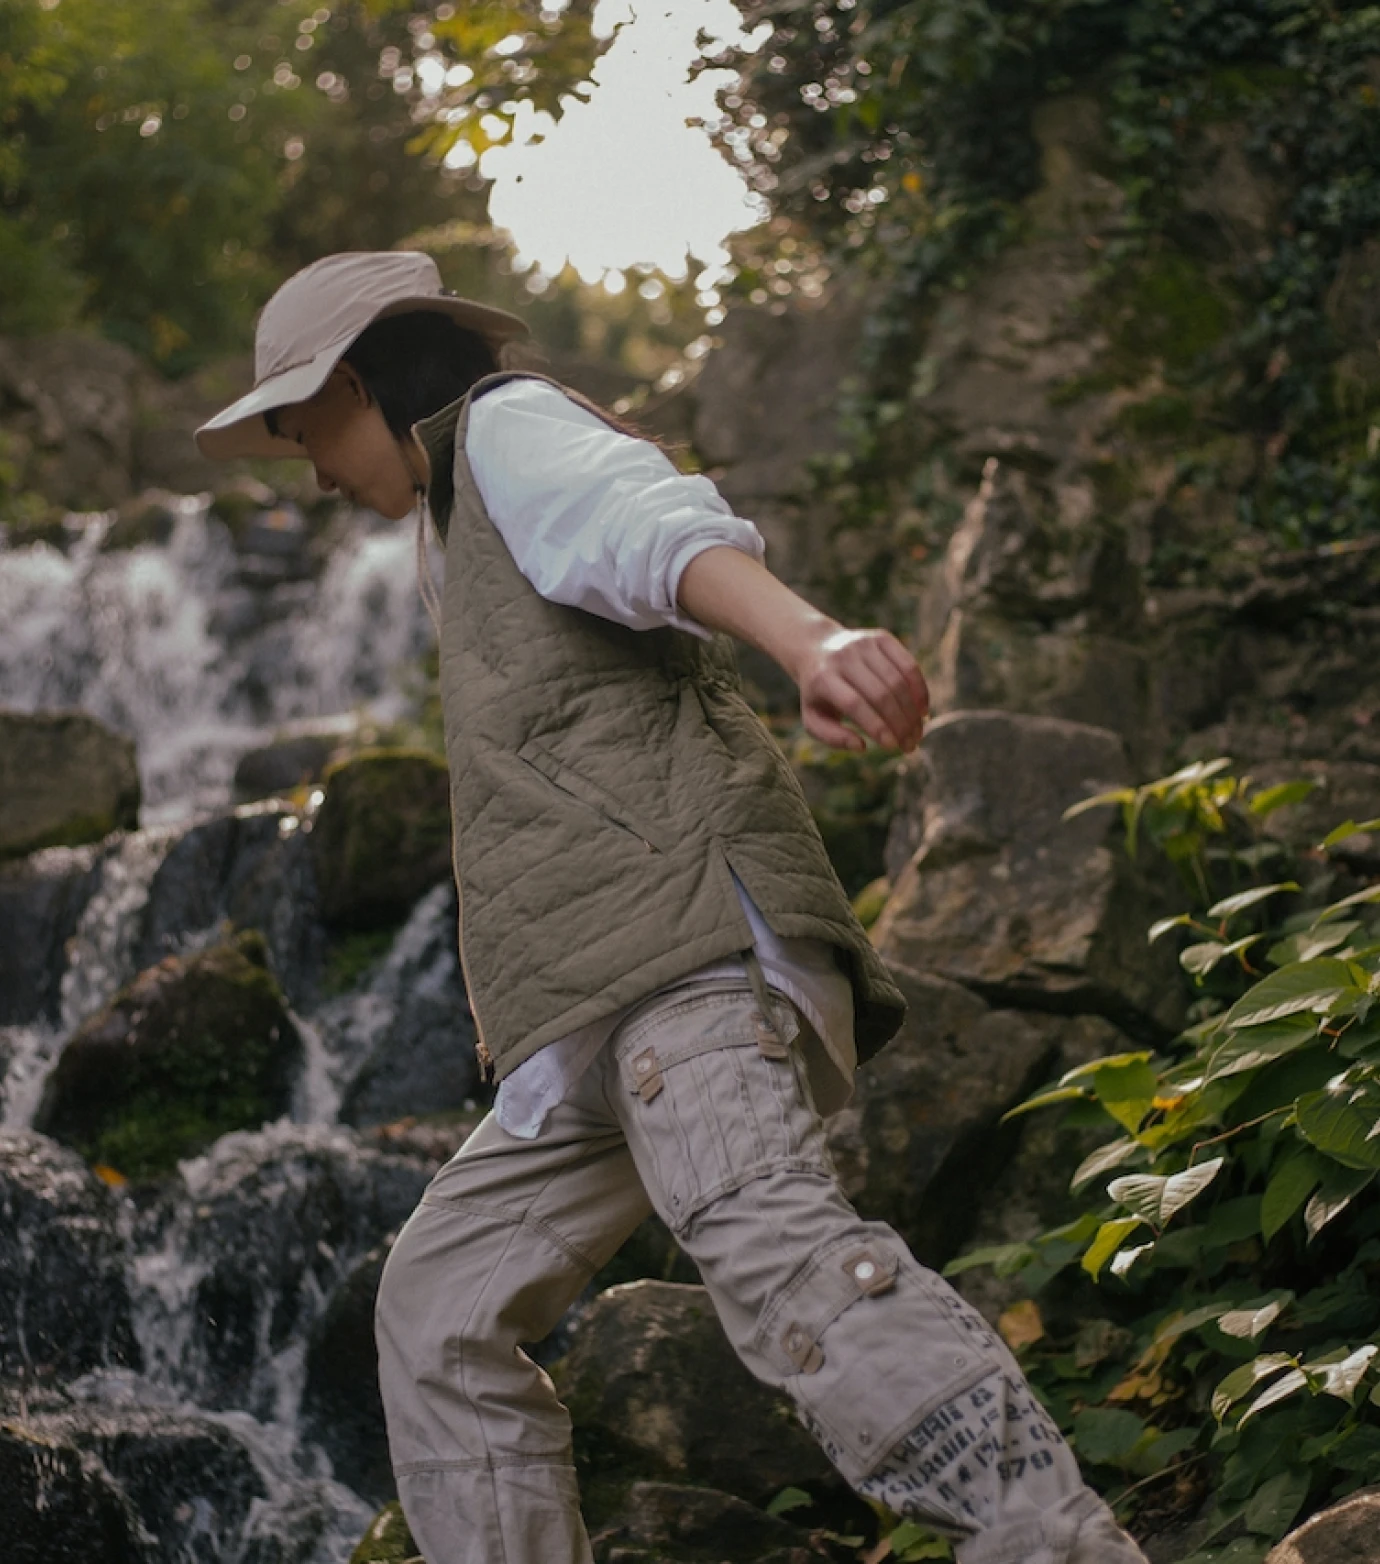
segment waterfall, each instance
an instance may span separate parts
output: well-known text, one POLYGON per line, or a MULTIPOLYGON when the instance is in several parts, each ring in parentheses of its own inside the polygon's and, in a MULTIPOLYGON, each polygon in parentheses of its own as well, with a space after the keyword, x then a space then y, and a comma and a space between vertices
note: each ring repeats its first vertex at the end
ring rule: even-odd
POLYGON ((228 528, 208 512, 203 497, 171 499, 175 520, 169 543, 105 550, 110 517, 72 518, 76 539, 66 554, 46 542, 0 550, 0 705, 26 710, 80 707, 137 741, 146 825, 225 805, 239 756, 293 723, 354 716, 388 723, 406 715, 411 703, 406 677, 425 650, 430 632, 417 590, 414 543, 407 523, 382 527, 363 513, 347 513, 319 538, 309 539, 301 518, 281 530, 297 547, 306 571, 313 546, 327 555, 318 576, 260 579, 249 569, 254 557, 237 550, 228 528))

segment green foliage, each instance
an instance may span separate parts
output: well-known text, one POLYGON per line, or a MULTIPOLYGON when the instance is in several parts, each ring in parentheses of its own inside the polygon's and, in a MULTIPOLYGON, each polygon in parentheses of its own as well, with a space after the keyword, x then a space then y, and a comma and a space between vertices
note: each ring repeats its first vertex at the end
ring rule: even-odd
POLYGON ((1015 1112, 1059 1103, 1091 1122, 1113 1122, 1118 1134, 1087 1157, 1071 1181, 1080 1208, 1074 1221, 1033 1241, 965 1256, 951 1270, 991 1264, 1003 1275, 1024 1271, 1037 1290, 1076 1270, 1097 1286, 1086 1307, 1106 1319, 1101 1343, 1043 1341, 1027 1366, 1084 1460, 1132 1508, 1146 1497, 1146 1479, 1177 1478, 1201 1465, 1214 1498, 1210 1547, 1195 1558, 1260 1557, 1303 1511, 1373 1480, 1380 1464, 1380 1311, 1380 1210, 1370 1195, 1380 1162, 1380 884, 1356 880, 1322 845, 1281 866, 1282 848, 1264 835, 1264 821, 1308 792, 1304 783, 1257 789, 1217 760, 1079 806, 1120 805, 1131 851, 1150 841, 1173 856, 1203 909, 1155 924, 1149 938, 1187 938, 1179 958, 1196 997, 1190 1029, 1162 1053, 1138 1052, 1083 1064, 1015 1112))

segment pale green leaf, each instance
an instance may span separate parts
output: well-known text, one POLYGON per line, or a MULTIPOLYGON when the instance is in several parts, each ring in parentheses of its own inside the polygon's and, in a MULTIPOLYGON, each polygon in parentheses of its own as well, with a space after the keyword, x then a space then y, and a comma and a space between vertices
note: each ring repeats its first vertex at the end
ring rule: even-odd
POLYGON ((1318 787, 1315 782, 1303 780, 1295 780, 1274 785, 1263 789, 1250 798, 1247 805, 1248 810, 1258 817, 1263 818, 1278 809, 1306 799, 1318 787))
POLYGON ((1091 1076, 1091 1084, 1098 1099, 1107 1113, 1127 1130, 1134 1134, 1150 1108, 1159 1086, 1157 1073, 1144 1060, 1133 1060, 1123 1063, 1105 1063, 1091 1076))
POLYGON ((1082 1099, 1086 1100, 1091 1094, 1086 1089, 1075 1086, 1064 1087, 1060 1086, 1037 1094, 1007 1111, 1002 1118, 1002 1123, 1041 1108, 1056 1105, 1062 1102, 1082 1099))
POLYGON ((1310 961, 1344 944, 1361 925, 1354 922, 1333 923, 1316 930, 1309 929, 1293 934, 1273 945, 1267 953, 1267 958, 1273 966, 1280 967, 1292 962, 1310 961))
POLYGON ((1217 1321, 1218 1327, 1224 1334, 1244 1340, 1253 1340, 1264 1332, 1278 1317, 1294 1298, 1292 1292, 1282 1292, 1265 1299, 1223 1313, 1217 1321))
POLYGON ((1289 881, 1257 887, 1231 895, 1215 903, 1208 909, 1207 916, 1211 918, 1228 918, 1277 894, 1288 891, 1297 891, 1301 888, 1297 882, 1289 881))
POLYGON ((1225 1158, 1219 1157, 1169 1176, 1134 1174, 1113 1180, 1108 1186, 1109 1196, 1158 1229, 1163 1228, 1170 1218, 1204 1191, 1213 1181, 1224 1164, 1225 1158))
POLYGON ((1133 1139, 1113 1141, 1089 1154, 1077 1168, 1070 1183, 1070 1192, 1075 1192, 1092 1179, 1121 1165, 1144 1149, 1133 1139))
POLYGON ((1227 1412, 1259 1383, 1293 1364, 1295 1360, 1287 1353, 1272 1353, 1259 1356, 1229 1373, 1215 1388, 1211 1401, 1211 1410, 1219 1421, 1226 1416, 1227 1412))
POLYGON ((1201 1306, 1184 1314, 1172 1316, 1163 1322, 1155 1332, 1154 1341, 1157 1345, 1172 1340, 1189 1331, 1216 1320, 1231 1307, 1228 1303, 1218 1302, 1201 1306))
POLYGON ((1148 943, 1152 944, 1173 928, 1190 925, 1194 922, 1192 915, 1185 913, 1174 916, 1163 918, 1152 924, 1148 932, 1148 943))
POLYGON ((1346 1209, 1359 1193, 1369 1185, 1375 1176, 1375 1172, 1345 1168, 1335 1168, 1325 1176, 1321 1187, 1308 1202, 1304 1214, 1306 1230, 1310 1241, 1346 1209))
POLYGON ((1318 1034, 1318 1022, 1310 1016, 1296 1015, 1229 1033, 1209 1057, 1206 1080, 1215 1080, 1242 1072, 1272 1061, 1311 1043, 1318 1034))
POLYGON ((1109 1268, 1113 1275, 1123 1279, 1139 1259, 1154 1249, 1154 1242, 1147 1243, 1119 1250, 1112 1258, 1109 1268))
POLYGON ((1331 921, 1339 914, 1353 907, 1380 901, 1380 882, 1366 887, 1325 907, 1314 919, 1312 927, 1331 921))
POLYGON ((1305 1371, 1318 1382, 1317 1387, 1320 1393, 1329 1395, 1353 1404, 1360 1384, 1379 1348, 1375 1343, 1367 1343, 1353 1351, 1340 1361, 1332 1363, 1304 1364, 1305 1371))
POLYGON ((1307 1388, 1308 1382, 1307 1377, 1301 1369, 1292 1369, 1263 1390, 1243 1413, 1238 1426, 1242 1426, 1259 1413, 1307 1388))
POLYGON ((1334 846, 1352 836, 1359 834, 1380 831, 1380 818, 1359 822, 1349 819, 1329 832, 1319 845, 1324 850, 1334 846))
POLYGON ((1103 1222, 1096 1236, 1081 1260, 1082 1269, 1096 1279, 1128 1235, 1144 1224, 1140 1217, 1130 1217, 1103 1222))
POLYGON ((1239 954, 1263 938, 1264 934, 1256 933, 1241 938, 1229 943, 1210 941, 1199 942, 1184 948, 1179 957, 1181 966, 1192 975, 1204 976, 1225 959, 1239 954))
POLYGON ((1093 1059, 1071 1068, 1061 1076, 1058 1085, 1067 1086, 1101 1070, 1112 1067, 1118 1067, 1149 1061, 1153 1055, 1147 1050, 1126 1052, 1093 1059))
POLYGON ((781 1516, 799 1508, 811 1506, 815 1501, 810 1494, 799 1488, 787 1487, 777 1494, 766 1507, 766 1513, 775 1516, 781 1516))
POLYGON ((1068 821, 1095 808, 1115 804, 1127 804, 1133 802, 1135 795, 1134 790, 1129 788, 1120 788, 1095 795, 1071 805, 1063 812, 1062 819, 1068 821))

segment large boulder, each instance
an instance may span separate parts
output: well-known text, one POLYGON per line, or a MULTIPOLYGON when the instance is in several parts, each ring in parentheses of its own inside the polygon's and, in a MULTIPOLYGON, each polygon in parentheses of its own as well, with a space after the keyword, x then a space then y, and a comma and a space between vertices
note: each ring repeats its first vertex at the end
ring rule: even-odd
POLYGON ((331 925, 361 929, 399 924, 415 902, 429 889, 451 873, 449 779, 444 759, 423 750, 367 750, 330 769, 325 776, 325 799, 316 818, 312 835, 323 918, 331 925))
MULTIPOLYGON (((42 1384, 108 1366, 138 1367, 140 1356, 133 1331, 125 1244, 121 1234, 118 1198, 73 1154, 41 1136, 22 1131, 0 1135, 0 1376, 24 1376, 42 1384)), ((8 1490, 0 1476, 0 1495, 8 1490)))
POLYGON ((858 1075, 853 1101, 829 1123, 830 1146, 845 1191, 864 1217, 888 1221, 902 1233, 918 1257, 931 1266, 943 1265, 967 1234, 980 1209, 979 1193, 993 1180, 1011 1154, 1019 1131, 999 1121, 1047 1075, 1058 1055, 1057 1020, 992 1007, 970 990, 941 978, 920 975, 893 964, 891 969, 907 1000, 908 1014, 900 1035, 858 1075))
POLYGON ((0 1026, 20 1025, 39 1020, 58 1020, 61 976, 66 964, 66 945, 97 882, 97 850, 88 846, 76 848, 51 848, 0 866, 0 1026))
POLYGON ((729 1347, 704 1287, 641 1281, 609 1289, 594 1300, 579 1326, 573 1350, 552 1371, 574 1420, 577 1457, 589 1471, 644 1475, 674 1482, 701 1481, 754 1503, 764 1503, 788 1485, 828 1478, 832 1468, 799 1423, 789 1402, 755 1380, 729 1347))
POLYGON ((656 1482, 635 1482, 630 1486, 616 1515, 602 1523, 591 1540, 599 1557, 651 1564, 782 1564, 810 1564, 821 1557, 798 1528, 732 1495, 703 1487, 656 1482))
POLYGON ((20 1564, 152 1564, 150 1550, 143 1544, 141 1518, 106 1470, 72 1444, 56 1443, 48 1431, 8 1419, 0 1424, 0 1516, 4 1522, 6 1559, 20 1564))
POLYGON ((0 711, 0 858, 17 856, 48 846, 98 841, 116 829, 133 829, 137 824, 140 788, 133 741, 115 733, 93 717, 78 711, 32 713, 0 711))
POLYGON ((1003 712, 961 712, 937 719, 902 780, 887 858, 897 887, 872 934, 884 956, 903 967, 959 982, 997 1006, 1104 1015, 1134 1035, 1159 1037, 1179 1024, 1183 1005, 1181 977, 1171 949, 1147 944, 1146 929, 1164 907, 1154 887, 1123 852, 1113 811, 1098 808, 1066 821, 1063 812, 1081 799, 1128 781, 1129 768, 1123 744, 1113 732, 1065 720, 1003 712))
POLYGON ((1377 1537, 1380 1533, 1380 1488, 1369 1488, 1354 1494, 1314 1516, 1279 1543, 1268 1555, 1265 1564, 1364 1564, 1377 1556, 1377 1537))
POLYGON ((301 1057, 302 1040, 267 964, 262 937, 245 933, 234 940, 187 957, 169 957, 141 974, 71 1037, 47 1083, 35 1122, 39 1129, 132 1177, 164 1172, 231 1130, 256 1127, 285 1113, 290 1106, 292 1079, 301 1057))

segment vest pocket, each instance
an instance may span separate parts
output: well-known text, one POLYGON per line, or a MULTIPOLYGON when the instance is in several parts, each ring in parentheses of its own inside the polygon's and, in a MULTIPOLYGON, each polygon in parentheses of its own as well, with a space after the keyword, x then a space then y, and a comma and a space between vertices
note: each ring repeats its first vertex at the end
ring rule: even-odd
POLYGON ((527 740, 516 752, 518 758, 558 791, 569 796, 637 838, 648 851, 661 853, 667 851, 659 833, 654 834, 640 821, 632 817, 622 801, 602 786, 572 769, 537 740, 527 740))

